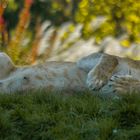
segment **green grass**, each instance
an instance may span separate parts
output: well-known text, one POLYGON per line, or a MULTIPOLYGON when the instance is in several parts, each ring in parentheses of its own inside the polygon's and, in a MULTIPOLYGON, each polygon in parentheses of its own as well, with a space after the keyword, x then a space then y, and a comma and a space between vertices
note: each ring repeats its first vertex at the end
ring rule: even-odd
POLYGON ((10 95, 0 95, 0 140, 140 140, 140 96, 136 95, 124 97, 119 100, 115 99, 113 100, 96 97, 87 92, 83 93, 75 93, 74 95, 70 96, 62 94, 37 92, 23 95, 16 94, 10 95))

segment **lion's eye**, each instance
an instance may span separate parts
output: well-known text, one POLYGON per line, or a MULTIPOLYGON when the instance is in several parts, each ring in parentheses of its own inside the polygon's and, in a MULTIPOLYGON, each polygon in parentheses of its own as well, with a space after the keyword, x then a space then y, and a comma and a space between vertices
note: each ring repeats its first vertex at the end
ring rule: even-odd
POLYGON ((29 79, 29 77, 25 76, 24 75, 23 79, 28 81, 29 79))

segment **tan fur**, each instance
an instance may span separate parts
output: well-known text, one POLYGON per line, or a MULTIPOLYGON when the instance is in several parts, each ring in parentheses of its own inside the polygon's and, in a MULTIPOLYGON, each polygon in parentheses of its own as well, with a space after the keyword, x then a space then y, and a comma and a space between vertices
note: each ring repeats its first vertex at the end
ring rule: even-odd
POLYGON ((9 93, 19 91, 36 90, 38 89, 62 91, 68 90, 66 91, 76 90, 81 91, 87 89, 97 90, 103 93, 107 91, 107 94, 109 91, 118 93, 123 92, 131 92, 135 89, 140 92, 140 61, 136 61, 125 58, 122 58, 110 55, 98 53, 92 54, 88 56, 83 58, 76 63, 72 62, 48 62, 31 66, 27 66, 23 67, 15 66, 9 57, 6 54, 2 53, 0 55, 0 65, 3 69, 0 70, 0 91, 5 93, 9 93), (131 81, 134 84, 130 85, 131 81), (132 88, 127 88, 128 85, 132 88), (113 78, 117 76, 119 78, 113 78), (131 78, 127 77, 131 76, 131 78))
POLYGON ((112 85, 114 88, 114 92, 115 92, 120 95, 121 94, 128 94, 139 93, 140 91, 140 81, 129 75, 124 75, 126 76, 118 76, 112 77, 112 85))
POLYGON ((0 81, 0 90, 5 93, 9 93, 17 91, 24 91, 41 89, 48 90, 65 91, 72 90, 79 91, 86 89, 86 82, 85 84, 86 78, 86 73, 78 68, 77 69, 76 63, 64 62, 46 62, 45 64, 41 64, 33 66, 21 67, 17 67, 17 69, 13 72, 6 78, 0 81), (80 77, 77 75, 78 72, 80 76, 82 75, 82 77, 80 77))
POLYGON ((120 93, 124 92, 125 93, 139 92, 140 90, 140 61, 136 61, 126 58, 121 58, 119 57, 106 54, 102 54, 98 53, 96 54, 92 54, 88 56, 81 59, 78 63, 79 67, 84 70, 86 71, 85 68, 89 70, 89 72, 87 78, 87 86, 92 90, 101 90, 101 92, 109 91, 111 88, 111 92, 114 93, 120 93), (124 86, 121 86, 121 84, 118 84, 118 80, 116 80, 115 76, 119 77, 116 79, 120 79, 119 82, 123 83, 122 85, 124 86), (96 62, 97 59, 98 60, 98 59, 100 60, 96 62), (130 76, 131 76, 131 78, 127 78, 130 76), (134 81, 137 81, 137 84, 135 84, 136 82, 134 81), (94 63, 95 60, 96 63, 94 63), (89 63, 89 65, 86 64, 89 63), (128 82, 125 81, 129 80, 128 81, 128 82), (128 89, 127 87, 128 85, 128 89), (121 91, 120 89, 121 87, 121 91))

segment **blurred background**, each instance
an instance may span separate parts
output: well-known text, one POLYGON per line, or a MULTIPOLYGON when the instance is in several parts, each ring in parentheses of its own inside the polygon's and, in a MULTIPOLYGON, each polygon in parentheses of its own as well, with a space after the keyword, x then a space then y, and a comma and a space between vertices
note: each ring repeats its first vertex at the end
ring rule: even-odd
POLYGON ((140 0, 73 0, 0 0, 0 51, 7 52, 16 64, 31 64, 35 63, 39 61, 52 60, 76 61, 80 58, 89 54, 93 52, 103 52, 115 55, 122 56, 120 57, 126 56, 138 60, 140 59, 140 0))

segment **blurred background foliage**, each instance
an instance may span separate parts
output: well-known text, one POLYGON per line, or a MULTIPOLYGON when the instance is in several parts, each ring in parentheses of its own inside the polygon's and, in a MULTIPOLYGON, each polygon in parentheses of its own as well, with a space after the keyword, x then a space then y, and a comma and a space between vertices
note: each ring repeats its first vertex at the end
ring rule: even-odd
MULTIPOLYGON (((4 12, 1 16, 4 20, 4 22, 0 21, 0 26, 4 26, 1 32, 1 50, 7 52, 17 64, 21 64, 25 63, 29 64, 34 62, 39 59, 47 59, 55 55, 55 56, 65 51, 69 51, 68 49, 76 44, 79 40, 85 42, 89 42, 89 40, 94 38, 94 44, 101 48, 101 45, 102 42, 105 38, 110 36, 118 41, 121 47, 130 48, 134 43, 138 45, 140 44, 140 0, 89 0, 26 0, 7 0, 8 4, 4 12), (46 46, 42 54, 39 52, 39 48, 45 46, 46 43, 46 46), (44 44, 40 43, 44 41, 44 44)), ((0 0, 2 6, 3 2, 4 4, 4 0, 0 0)), ((103 49, 99 51, 104 51, 105 48, 102 48, 103 49)), ((64 59, 64 57, 61 58, 64 59)))

